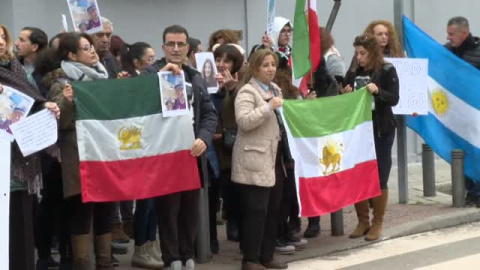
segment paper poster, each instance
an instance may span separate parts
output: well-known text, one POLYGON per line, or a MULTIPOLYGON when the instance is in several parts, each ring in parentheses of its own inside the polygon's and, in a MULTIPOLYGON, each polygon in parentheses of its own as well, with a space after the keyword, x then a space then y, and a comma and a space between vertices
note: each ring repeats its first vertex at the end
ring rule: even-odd
POLYGON ((67 2, 75 31, 84 32, 88 34, 93 34, 98 32, 103 31, 103 26, 101 21, 101 17, 98 5, 96 0, 67 0, 67 2))
POLYGON ((200 53, 196 53, 195 56, 197 68, 202 75, 206 82, 209 94, 216 93, 219 88, 218 81, 216 80, 216 76, 218 73, 215 62, 214 56, 212 52, 204 52, 200 53))
POLYGON ((413 114, 424 115, 428 114, 428 59, 393 58, 386 58, 385 60, 391 63, 395 66, 399 78, 400 88, 400 96, 399 103, 393 109, 394 114, 405 115, 411 115, 413 114))
POLYGON ((62 21, 63 29, 66 31, 64 32, 69 32, 68 28, 67 19, 65 14, 62 14, 62 21))
POLYGON ((160 89, 160 96, 162 109, 162 113, 163 117, 168 117, 185 115, 189 115, 189 109, 187 97, 186 86, 183 70, 180 75, 175 75, 169 71, 162 71, 158 72, 160 89))
POLYGON ((4 221, 0 223, 0 236, 2 240, 0 243, 0 269, 9 269, 9 215, 10 193, 10 173, 11 151, 11 143, 8 141, 0 138, 0 204, 0 219, 4 221))
POLYGON ((14 138, 11 131, 9 127, 10 125, 19 121, 27 116, 34 103, 34 99, 28 96, 13 88, 7 86, 3 86, 3 91, 0 95, 0 137, 11 142, 15 139, 14 138))
POLYGON ((44 149, 54 144, 57 140, 58 133, 56 117, 50 110, 45 109, 28 117, 10 126, 11 130, 20 149, 24 157, 44 149))
POLYGON ((275 0, 267 0, 267 34, 270 35, 271 35, 274 30, 275 8, 276 10, 275 4, 275 0))

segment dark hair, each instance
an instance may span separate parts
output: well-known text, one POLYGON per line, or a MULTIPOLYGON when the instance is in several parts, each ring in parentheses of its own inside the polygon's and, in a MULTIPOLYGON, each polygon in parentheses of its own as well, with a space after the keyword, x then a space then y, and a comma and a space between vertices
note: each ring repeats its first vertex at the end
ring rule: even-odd
POLYGON ((449 20, 447 24, 447 26, 450 26, 455 25, 460 27, 463 28, 469 29, 469 24, 468 20, 464 17, 460 16, 457 16, 450 19, 449 20))
POLYGON ((55 48, 46 48, 40 52, 36 58, 35 63, 35 72, 42 76, 44 76, 48 73, 52 71, 61 67, 61 60, 59 57, 55 48))
POLYGON ((42 30, 38 28, 34 27, 25 27, 21 30, 24 31, 30 31, 31 33, 29 37, 29 39, 32 44, 36 44, 38 47, 37 53, 38 52, 47 47, 48 43, 48 37, 46 33, 42 30))
POLYGON ((53 42, 54 40, 59 39, 67 34, 65 33, 59 33, 57 34, 49 40, 48 47, 51 48, 52 48, 53 42))
POLYGON ((320 27, 320 32, 321 46, 320 44, 321 50, 321 55, 325 55, 326 52, 332 47, 334 43, 333 38, 330 33, 326 28, 322 27, 320 27))
POLYGON ((122 50, 125 46, 126 44, 122 38, 116 35, 113 35, 111 38, 111 45, 109 50, 111 54, 115 57, 121 55, 122 50))
POLYGON ((202 42, 198 39, 190 37, 191 38, 188 38, 189 49, 187 53, 187 57, 190 57, 192 53, 197 53, 198 51, 198 47, 201 43, 202 42))
POLYGON ((182 34, 182 33, 186 35, 187 41, 189 37, 188 31, 183 27, 179 25, 173 25, 166 28, 165 29, 163 33, 163 43, 165 43, 166 39, 166 35, 170 33, 175 34, 182 34))
POLYGON ((239 71, 242 68, 244 60, 244 57, 239 50, 232 45, 226 44, 221 44, 214 52, 214 59, 220 58, 224 56, 229 60, 233 62, 232 68, 229 72, 233 75, 239 71))
POLYGON ((148 44, 144 42, 137 42, 131 45, 127 44, 125 44, 121 52, 121 60, 122 68, 126 71, 133 77, 137 76, 137 74, 134 63, 134 60, 141 60, 145 53, 146 49, 150 48, 152 47, 148 44))
POLYGON ((376 40, 372 35, 364 34, 365 35, 357 36, 355 39, 353 45, 354 47, 361 46, 365 48, 368 51, 370 59, 367 69, 371 68, 374 72, 379 72, 383 66, 384 62, 383 54, 379 44, 378 44, 376 40))
POLYGON ((238 43, 238 38, 236 34, 233 30, 225 29, 221 29, 214 32, 210 35, 208 51, 212 51, 214 45, 218 43, 218 39, 222 38, 223 40, 224 38, 225 43, 238 43))
POLYGON ((68 54, 71 52, 75 54, 79 51, 80 47, 79 43, 81 39, 82 38, 83 38, 87 39, 90 44, 93 45, 93 41, 92 39, 88 34, 75 32, 66 33, 66 34, 60 38, 59 45, 57 52, 61 60, 68 60, 68 54))

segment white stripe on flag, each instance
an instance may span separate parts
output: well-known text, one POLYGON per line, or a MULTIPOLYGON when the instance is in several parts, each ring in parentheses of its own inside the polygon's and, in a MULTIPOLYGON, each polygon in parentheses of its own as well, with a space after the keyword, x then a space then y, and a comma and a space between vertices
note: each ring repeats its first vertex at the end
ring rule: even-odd
POLYGON ((319 159, 323 159, 323 148, 329 139, 335 142, 343 144, 343 150, 339 153, 341 156, 340 171, 351 169, 357 164, 376 159, 373 135, 373 129, 372 122, 368 121, 356 126, 354 129, 339 133, 329 135, 318 138, 288 138, 295 140, 289 143, 293 143, 297 146, 292 150, 292 157, 296 160, 295 164, 301 167, 298 177, 304 177, 306 178, 324 176, 323 172, 324 168, 319 159))
POLYGON ((480 149, 480 111, 471 106, 470 105, 454 95, 436 82, 433 78, 428 77, 429 100, 427 100, 429 112, 446 127, 471 144, 480 149), (437 99, 437 103, 446 98, 447 101, 444 114, 437 113, 438 109, 433 108, 433 98, 437 99))
POLYGON ((158 155, 189 149, 194 141, 193 127, 189 116, 170 117, 164 118, 161 113, 139 117, 114 120, 82 120, 76 122, 80 161, 112 161, 125 160, 158 155), (128 128, 131 127, 137 127, 141 128, 141 149, 121 150, 122 142, 119 138, 119 132, 121 128, 128 128))

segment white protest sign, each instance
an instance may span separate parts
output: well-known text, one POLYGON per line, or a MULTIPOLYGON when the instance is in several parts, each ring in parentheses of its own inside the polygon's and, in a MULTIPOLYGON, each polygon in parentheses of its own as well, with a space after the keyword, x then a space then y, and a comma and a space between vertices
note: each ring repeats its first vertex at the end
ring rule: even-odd
POLYGON ((62 14, 62 21, 63 29, 67 32, 69 32, 68 28, 67 19, 65 14, 62 14))
POLYGON ((23 155, 27 156, 46 148, 51 145, 53 145, 57 140, 57 122, 54 114, 47 109, 43 110, 13 124, 10 127, 17 143, 23 155))
POLYGON ((411 115, 413 114, 424 115, 428 114, 428 91, 427 87, 428 83, 428 59, 393 58, 386 58, 385 60, 391 63, 395 66, 399 78, 400 90, 400 96, 399 103, 393 109, 394 114, 403 115, 411 115))
POLYGON ((267 0, 267 34, 270 35, 271 35, 274 29, 274 25, 275 13, 276 8, 275 5, 275 0, 267 0))
POLYGON ((4 139, 0 138, 0 206, 0 218, 4 222, 0 222, 0 236, 2 240, 0 243, 0 269, 9 269, 9 215, 10 193, 10 177, 11 147, 11 143, 4 139))

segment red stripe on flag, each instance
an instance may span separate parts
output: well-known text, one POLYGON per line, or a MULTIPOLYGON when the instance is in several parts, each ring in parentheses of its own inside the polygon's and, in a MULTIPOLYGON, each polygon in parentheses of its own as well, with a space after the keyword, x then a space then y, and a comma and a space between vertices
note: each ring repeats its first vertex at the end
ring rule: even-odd
POLYGON ((354 168, 330 175, 322 177, 304 178, 299 178, 299 189, 301 205, 301 216, 306 217, 312 217, 334 212, 354 203, 374 197, 379 196, 381 193, 378 173, 377 160, 357 164, 354 168))
POLYGON ((310 58, 312 67, 311 68, 311 73, 315 72, 319 65, 321 56, 320 47, 321 42, 320 39, 320 32, 318 23, 318 19, 316 11, 311 9, 311 0, 308 0, 308 20, 309 26, 310 48, 310 58))
POLYGON ((189 190, 199 189, 201 185, 197 163, 197 159, 191 155, 189 150, 185 150, 177 152, 142 158, 118 161, 85 161, 80 163, 81 186, 83 202, 97 202, 131 200, 149 198, 189 190))

